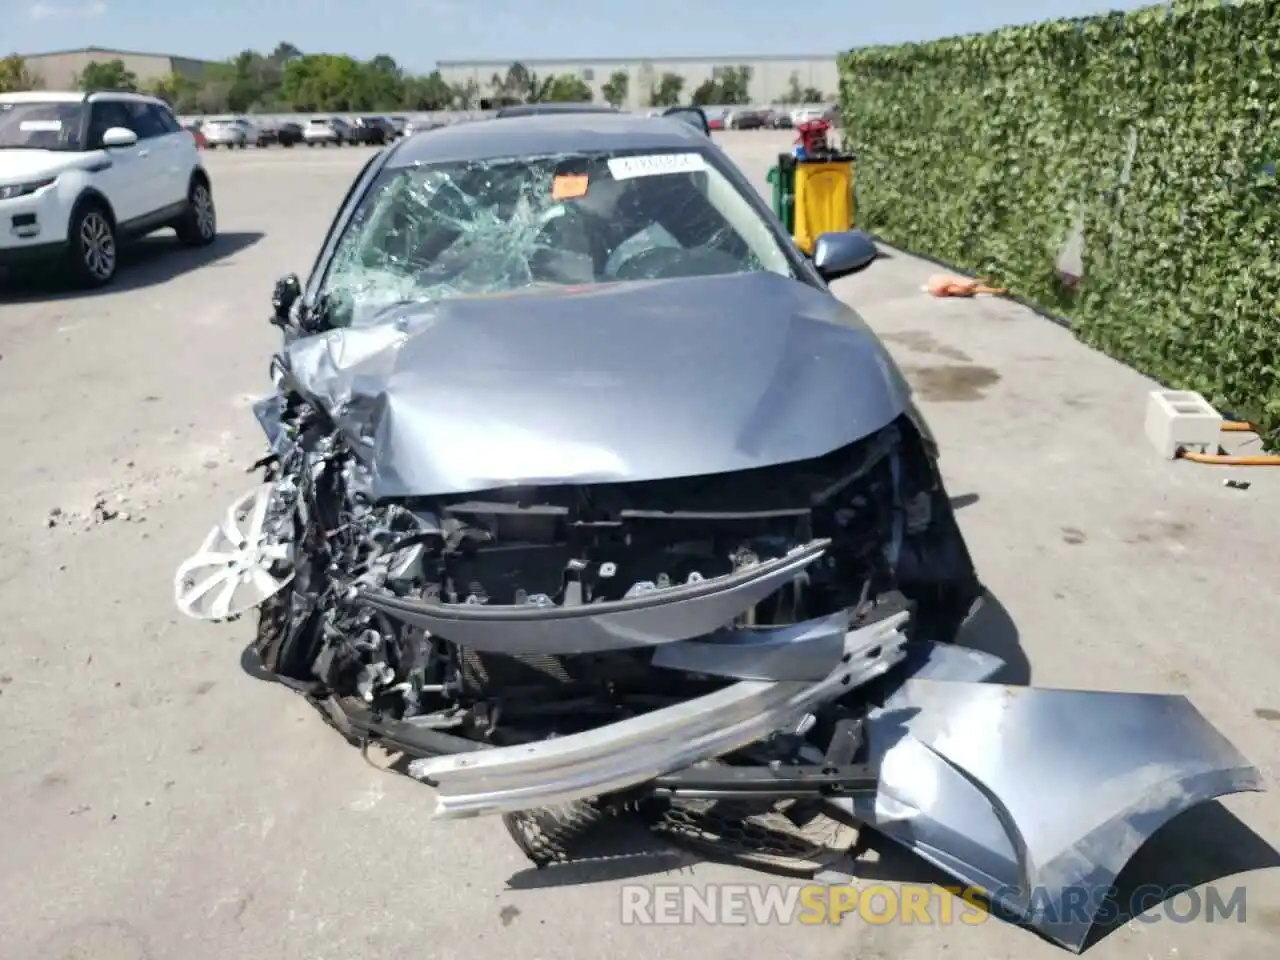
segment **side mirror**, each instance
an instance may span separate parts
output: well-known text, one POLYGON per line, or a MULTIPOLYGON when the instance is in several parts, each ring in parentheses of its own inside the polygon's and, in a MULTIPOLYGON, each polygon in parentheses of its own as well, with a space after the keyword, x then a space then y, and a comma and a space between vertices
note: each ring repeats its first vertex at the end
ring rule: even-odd
POLYGON ((279 279, 275 284, 272 297, 272 304, 273 310, 272 323, 278 326, 287 327, 290 321, 290 314, 294 305, 301 295, 301 284, 297 274, 289 274, 279 279))
POLYGON ((102 141, 104 148, 124 148, 136 145, 138 138, 135 132, 123 127, 113 127, 106 130, 103 136, 102 141))
POLYGON ((663 117, 675 117, 688 123, 700 130, 707 136, 711 134, 709 123, 705 113, 700 107, 692 106, 688 107, 670 107, 663 112, 663 117))
POLYGON ((878 256, 875 244, 865 233, 855 230, 836 232, 829 232, 818 235, 812 259, 812 263, 824 280, 831 281, 861 269, 871 263, 878 256))

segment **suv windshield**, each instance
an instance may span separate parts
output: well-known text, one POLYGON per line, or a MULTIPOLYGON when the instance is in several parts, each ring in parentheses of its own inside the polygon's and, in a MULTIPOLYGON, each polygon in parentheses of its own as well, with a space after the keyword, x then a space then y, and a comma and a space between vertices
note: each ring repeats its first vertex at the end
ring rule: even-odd
POLYGON ((22 101, 18 102, 0 102, 0 149, 29 149, 79 152, 83 150, 83 132, 86 106, 82 101, 66 102, 49 101, 45 102, 22 101))
POLYGON ((361 323, 391 304, 503 293, 544 286, 590 284, 767 271, 794 278, 793 265, 766 221, 704 152, 688 151, 646 155, 603 153, 419 166, 387 172, 366 195, 339 241, 320 291, 333 325, 361 323))

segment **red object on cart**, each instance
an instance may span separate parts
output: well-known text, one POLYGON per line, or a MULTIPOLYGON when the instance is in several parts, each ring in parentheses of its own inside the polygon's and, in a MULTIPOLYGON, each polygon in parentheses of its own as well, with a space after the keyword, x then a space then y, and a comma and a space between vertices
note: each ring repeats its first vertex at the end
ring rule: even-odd
POLYGON ((798 135, 796 143, 802 146, 807 155, 819 154, 830 150, 828 135, 831 129, 831 125, 829 121, 820 118, 801 123, 796 128, 798 135))

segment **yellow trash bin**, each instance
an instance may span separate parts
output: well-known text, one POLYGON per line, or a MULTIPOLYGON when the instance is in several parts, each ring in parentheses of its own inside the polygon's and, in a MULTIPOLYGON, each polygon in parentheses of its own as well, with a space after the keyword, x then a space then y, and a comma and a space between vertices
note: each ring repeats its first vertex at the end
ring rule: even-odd
POLYGON ((794 220, 793 237, 798 246, 807 254, 812 254, 818 236, 823 233, 851 230, 853 222, 852 193, 853 159, 841 157, 821 160, 801 160, 796 163, 794 175, 794 220))

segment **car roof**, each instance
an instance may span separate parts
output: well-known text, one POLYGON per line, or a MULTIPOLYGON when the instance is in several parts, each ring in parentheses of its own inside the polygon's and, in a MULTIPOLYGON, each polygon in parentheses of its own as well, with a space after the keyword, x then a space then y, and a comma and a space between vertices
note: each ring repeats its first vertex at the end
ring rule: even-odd
POLYGON ((549 114, 574 113, 618 113, 618 110, 610 105, 606 105, 576 102, 546 102, 538 103, 522 104, 499 108, 495 115, 499 118, 505 118, 549 114))
POLYGON ((0 100, 13 103, 30 102, 53 103, 95 102, 106 100, 130 101, 166 105, 163 100, 153 96, 126 91, 93 91, 88 93, 76 91, 51 91, 37 90, 5 93, 0 93, 0 100))
POLYGON ((403 140, 387 159, 387 167, 400 168, 424 163, 461 162, 494 159, 501 157, 642 149, 659 150, 705 149, 708 140, 700 130, 678 118, 652 118, 612 112, 573 113, 559 112, 507 118, 494 118, 441 126, 403 140))

